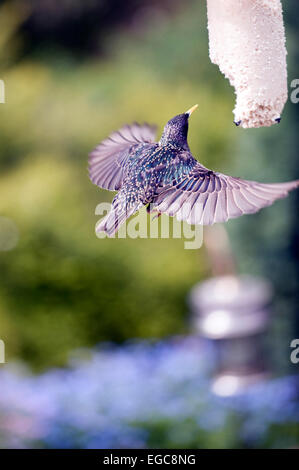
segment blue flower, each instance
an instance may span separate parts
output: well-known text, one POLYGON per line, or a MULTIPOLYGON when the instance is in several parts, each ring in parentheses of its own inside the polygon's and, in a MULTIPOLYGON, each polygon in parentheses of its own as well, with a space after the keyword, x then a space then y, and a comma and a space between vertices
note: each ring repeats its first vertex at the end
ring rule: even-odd
POLYGON ((231 437, 233 432, 235 445, 256 445, 265 440, 273 426, 299 425, 298 377, 277 378, 250 388, 243 394, 233 398, 220 398, 211 393, 210 378, 214 365, 213 351, 208 349, 206 344, 192 337, 153 343, 147 342, 131 342, 121 347, 105 345, 94 350, 77 352, 67 368, 50 370, 38 376, 34 376, 26 369, 6 366, 0 373, 1 386, 0 401, 0 446, 12 448, 35 447, 58 448, 128 448, 185 446, 189 447, 217 445, 217 436, 222 430, 222 439, 218 446, 232 445, 231 437), (238 426, 229 429, 233 420, 238 426))

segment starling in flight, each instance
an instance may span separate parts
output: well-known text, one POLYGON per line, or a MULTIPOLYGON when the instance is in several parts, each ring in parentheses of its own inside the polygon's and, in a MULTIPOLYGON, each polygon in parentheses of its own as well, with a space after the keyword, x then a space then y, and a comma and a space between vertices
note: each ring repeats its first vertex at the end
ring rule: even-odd
POLYGON ((100 222, 96 230, 103 231, 112 236, 124 221, 146 204, 148 212, 166 213, 170 216, 176 216, 178 220, 184 220, 191 224, 209 225, 215 223, 225 222, 229 219, 259 211, 263 207, 271 205, 275 200, 285 197, 292 189, 299 187, 299 180, 285 183, 268 184, 245 180, 209 170, 194 158, 189 148, 187 140, 189 116, 199 105, 195 105, 189 110, 170 119, 166 125, 159 143, 155 139, 155 127, 144 124, 126 125, 103 141, 91 152, 89 159, 89 172, 91 181, 102 188, 118 192, 113 200, 111 210, 100 222))

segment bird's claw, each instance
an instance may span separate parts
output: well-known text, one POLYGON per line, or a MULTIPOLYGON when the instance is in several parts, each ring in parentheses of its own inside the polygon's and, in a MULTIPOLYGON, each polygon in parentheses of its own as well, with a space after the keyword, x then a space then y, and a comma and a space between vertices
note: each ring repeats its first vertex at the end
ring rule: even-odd
POLYGON ((158 213, 154 215, 152 219, 153 222, 155 219, 160 217, 161 216, 161 212, 156 212, 158 213))

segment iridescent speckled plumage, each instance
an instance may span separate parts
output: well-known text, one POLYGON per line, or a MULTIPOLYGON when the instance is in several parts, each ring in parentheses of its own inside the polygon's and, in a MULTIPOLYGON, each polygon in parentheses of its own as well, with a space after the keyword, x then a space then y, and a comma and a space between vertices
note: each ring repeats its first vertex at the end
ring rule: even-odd
POLYGON ((111 237, 122 223, 144 205, 150 204, 151 210, 177 217, 178 220, 185 220, 191 224, 208 225, 258 211, 263 207, 270 205, 277 199, 285 197, 289 191, 299 186, 299 181, 273 184, 264 184, 232 177, 207 169, 192 156, 187 141, 189 116, 197 106, 193 106, 188 112, 176 116, 166 123, 160 142, 155 142, 155 128, 146 124, 125 126, 105 139, 89 156, 89 172, 91 181, 102 188, 118 192, 113 200, 111 211, 101 221, 96 231, 104 231, 111 237))

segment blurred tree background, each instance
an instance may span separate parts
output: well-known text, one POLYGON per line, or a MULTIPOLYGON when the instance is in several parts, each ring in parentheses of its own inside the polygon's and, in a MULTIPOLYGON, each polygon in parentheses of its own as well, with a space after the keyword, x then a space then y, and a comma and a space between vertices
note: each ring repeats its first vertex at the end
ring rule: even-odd
MULTIPOLYGON (((70 350, 104 341, 121 342, 133 337, 161 337, 188 331, 186 296, 193 284, 210 274, 210 267, 203 251, 184 250, 183 240, 100 240, 95 237, 94 228, 97 218, 94 213, 97 203, 112 200, 112 194, 92 186, 87 175, 87 154, 96 144, 114 129, 134 120, 158 123, 160 131, 169 118, 198 102, 200 110, 193 115, 190 131, 190 145, 193 152, 205 165, 220 171, 263 181, 281 181, 299 177, 298 158, 298 108, 288 101, 280 126, 257 130, 241 130, 232 126, 233 91, 218 69, 209 62, 205 2, 194 0, 183 2, 171 0, 133 0, 41 1, 2 1, 0 13, 0 76, 6 86, 6 103, 1 105, 0 148, 0 215, 12 219, 18 227, 20 238, 14 250, 0 253, 0 337, 6 342, 7 360, 22 358, 39 368, 65 363, 70 350)), ((296 194, 255 215, 227 223, 240 271, 266 275, 276 286, 278 316, 274 328, 288 359, 289 338, 296 337, 293 328, 298 296, 298 228, 296 194)), ((298 62, 295 0, 285 2, 289 56, 290 82, 295 76, 298 62)))

